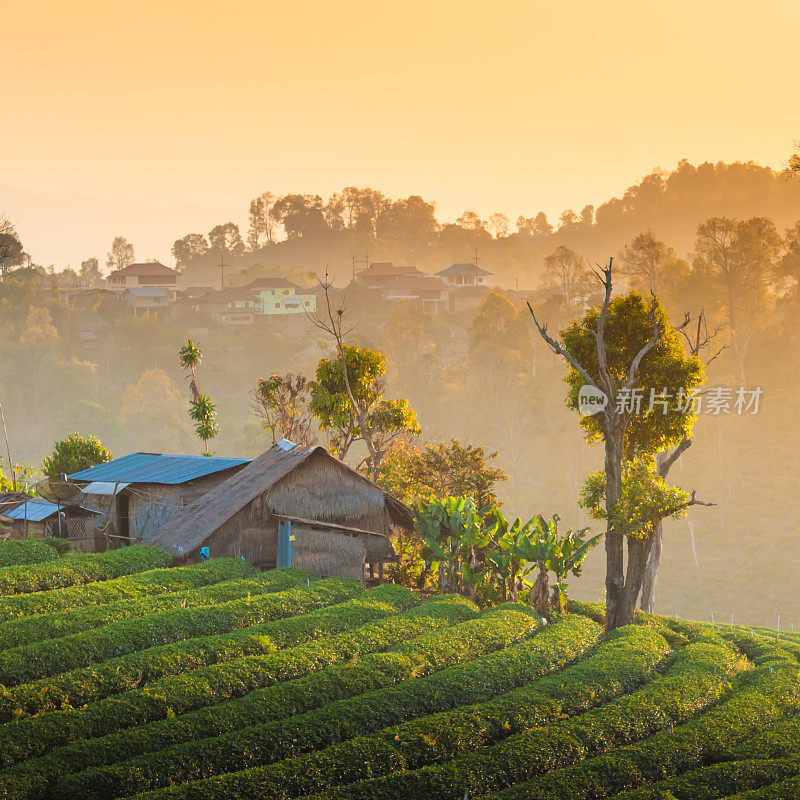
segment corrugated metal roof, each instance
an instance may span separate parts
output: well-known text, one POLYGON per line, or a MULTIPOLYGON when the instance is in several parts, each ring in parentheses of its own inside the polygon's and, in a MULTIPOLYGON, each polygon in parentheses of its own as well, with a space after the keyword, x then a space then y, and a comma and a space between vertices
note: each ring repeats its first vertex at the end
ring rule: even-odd
POLYGON ((10 510, 4 510, 3 515, 10 519, 18 520, 41 521, 45 519, 58 511, 58 507, 56 504, 37 498, 22 503, 10 510))
POLYGON ((131 484, 124 482, 115 482, 93 481, 83 487, 83 491, 87 494, 100 495, 107 495, 112 496, 117 494, 131 484))
POLYGON ((175 455, 144 453, 134 453, 69 475, 69 480, 137 483, 178 484, 250 463, 250 459, 209 456, 175 455))

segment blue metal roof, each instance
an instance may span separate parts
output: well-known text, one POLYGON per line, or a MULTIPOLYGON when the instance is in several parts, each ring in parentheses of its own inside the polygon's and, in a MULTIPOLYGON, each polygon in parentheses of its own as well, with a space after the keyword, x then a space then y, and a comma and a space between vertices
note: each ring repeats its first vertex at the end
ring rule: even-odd
POLYGON ((25 501, 10 510, 3 510, 2 515, 10 519, 21 520, 26 519, 30 521, 41 521, 58 511, 58 506, 42 499, 37 498, 25 501))
POLYGON ((251 459, 217 457, 210 456, 175 455, 144 453, 135 453, 68 475, 70 480, 136 483, 179 484, 249 463, 251 459))

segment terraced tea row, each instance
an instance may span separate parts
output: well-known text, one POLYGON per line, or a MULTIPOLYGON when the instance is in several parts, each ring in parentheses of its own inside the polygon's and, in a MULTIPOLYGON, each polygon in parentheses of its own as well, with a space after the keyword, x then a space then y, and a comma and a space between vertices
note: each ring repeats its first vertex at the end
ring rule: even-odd
MULTIPOLYGON (((368 590, 353 581, 315 578, 293 569, 258 574, 242 561, 223 559, 179 569, 152 569, 82 585, 0 598, 0 676, 6 685, 0 692, 0 800, 210 798, 270 797, 279 800, 377 800, 480 797, 644 800, 648 798, 709 798, 739 792, 771 800, 792 796, 800 771, 800 644, 791 637, 637 614, 637 624, 608 635, 602 632, 603 607, 571 602, 570 613, 546 627, 529 607, 511 604, 484 611, 460 596, 424 597, 391 584, 368 590)), ((69 555, 31 565, 33 570, 70 561, 69 555)))

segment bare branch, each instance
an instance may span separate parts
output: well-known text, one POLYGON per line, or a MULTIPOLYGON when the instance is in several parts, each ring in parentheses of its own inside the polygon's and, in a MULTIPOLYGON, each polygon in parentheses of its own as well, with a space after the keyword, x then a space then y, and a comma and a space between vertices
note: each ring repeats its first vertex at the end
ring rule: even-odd
POLYGON ((699 506, 714 507, 718 504, 711 502, 706 502, 696 499, 696 490, 692 489, 690 498, 687 502, 665 510, 663 519, 664 518, 671 516, 692 506, 699 506))
POLYGON ((527 305, 536 327, 544 341, 545 341, 554 353, 566 359, 581 375, 588 384, 597 388, 595 382, 591 376, 568 352, 560 343, 548 334, 547 329, 547 324, 540 325, 529 301, 527 305))
POLYGON ((604 328, 611 299, 613 284, 612 272, 613 266, 613 258, 609 258, 608 267, 603 268, 601 281, 605 289, 604 299, 599 318, 595 337, 597 349, 600 378, 610 402, 614 402, 614 385, 608 366, 604 338, 604 328))
POLYGON ((660 453, 657 459, 657 472, 662 478, 666 478, 669 471, 677 460, 692 444, 692 439, 685 435, 681 442, 675 447, 671 453, 667 454, 664 452, 660 453))

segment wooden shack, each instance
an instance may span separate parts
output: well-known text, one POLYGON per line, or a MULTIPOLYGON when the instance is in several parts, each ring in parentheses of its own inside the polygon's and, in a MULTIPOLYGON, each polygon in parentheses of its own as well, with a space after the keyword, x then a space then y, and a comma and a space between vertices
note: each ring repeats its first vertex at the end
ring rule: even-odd
POLYGON ((87 532, 87 539, 82 549, 97 551, 114 548, 128 544, 147 542, 152 534, 194 501, 229 478, 248 463, 250 459, 136 452, 69 475, 69 481, 80 487, 85 494, 81 505, 102 514, 94 530, 87 532))
POLYGON ((4 530, 0 531, 0 538, 19 538, 51 536, 69 539, 76 550, 86 550, 85 541, 91 538, 97 516, 95 512, 75 505, 60 505, 38 497, 34 497, 19 493, 0 493, 0 525, 4 530))
POLYGON ((364 579, 368 576, 382 577, 384 563, 395 558, 391 542, 392 534, 412 527, 412 519, 408 508, 367 479, 338 460, 321 447, 300 447, 284 441, 273 447, 225 482, 206 493, 153 535, 150 542, 172 553, 178 563, 193 562, 205 557, 242 557, 263 569, 292 565, 320 576, 343 576, 364 579))

